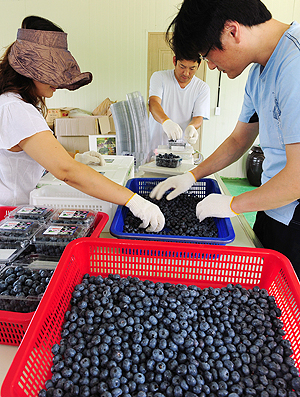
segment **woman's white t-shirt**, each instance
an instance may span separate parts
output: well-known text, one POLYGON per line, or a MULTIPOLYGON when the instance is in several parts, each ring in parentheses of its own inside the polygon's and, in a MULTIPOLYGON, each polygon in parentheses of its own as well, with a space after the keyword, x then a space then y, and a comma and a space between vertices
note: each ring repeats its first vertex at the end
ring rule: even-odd
POLYGON ((29 156, 24 151, 16 152, 8 151, 22 140, 42 131, 49 130, 51 131, 42 115, 34 106, 23 101, 19 95, 11 93, 0 94, 0 205, 9 206, 23 205, 29 203, 29 194, 36 186, 44 171, 43 167, 29 156))

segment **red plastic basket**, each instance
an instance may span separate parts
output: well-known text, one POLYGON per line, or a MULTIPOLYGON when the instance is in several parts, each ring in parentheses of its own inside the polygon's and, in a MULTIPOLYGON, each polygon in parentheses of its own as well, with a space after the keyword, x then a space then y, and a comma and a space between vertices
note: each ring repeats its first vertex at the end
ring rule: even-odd
POLYGON ((282 311, 282 318, 286 332, 286 336, 291 342, 297 367, 300 368, 300 337, 299 333, 300 313, 300 284, 288 259, 278 252, 264 249, 200 245, 181 243, 173 243, 103 239, 81 238, 70 243, 65 250, 36 312, 30 324, 3 383, 1 393, 3 397, 20 397, 37 396, 39 390, 44 387, 45 381, 51 377, 52 358, 51 347, 60 340, 60 333, 66 311, 69 307, 71 295, 75 285, 80 282, 85 273, 106 276, 111 273, 119 274, 124 277, 129 275, 149 280, 175 283, 194 284, 202 288, 207 286, 221 287, 231 283, 239 283, 246 288, 251 288, 256 285, 267 289, 270 294, 275 296, 278 305, 282 311))
MULTIPOLYGON (((19 345, 32 318, 34 312, 26 313, 20 313, 8 311, 4 311, 0 310, 0 344, 12 345, 17 346, 19 345)), ((99 237, 99 235, 108 221, 109 217, 108 215, 104 213, 98 212, 95 223, 96 224, 95 228, 93 232, 89 238, 94 237, 99 237)), ((4 215, 16 207, 5 207, 7 210, 0 206, 0 217, 1 215, 1 210, 4 215)))
POLYGON ((8 216, 8 213, 16 208, 15 206, 0 206, 0 220, 4 219, 7 214, 8 216))

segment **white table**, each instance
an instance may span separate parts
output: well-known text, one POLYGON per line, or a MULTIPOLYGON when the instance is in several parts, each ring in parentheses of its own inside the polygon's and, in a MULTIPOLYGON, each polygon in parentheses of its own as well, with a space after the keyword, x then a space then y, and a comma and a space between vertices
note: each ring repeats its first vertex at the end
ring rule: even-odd
MULTIPOLYGON (((235 238, 233 242, 232 242, 227 245, 242 247, 262 247, 261 243, 257 238, 249 224, 243 215, 241 215, 231 218, 231 220, 235 234, 235 238)), ((0 345, 0 385, 1 385, 16 353, 17 347, 14 346, 0 345)), ((229 194, 229 193, 225 185, 219 176, 216 174, 212 176, 209 176, 216 179, 220 187, 223 194, 229 194)), ((156 174, 143 174, 136 177, 160 177, 156 174)), ((108 233, 101 233, 100 237, 111 238, 115 238, 108 233)))

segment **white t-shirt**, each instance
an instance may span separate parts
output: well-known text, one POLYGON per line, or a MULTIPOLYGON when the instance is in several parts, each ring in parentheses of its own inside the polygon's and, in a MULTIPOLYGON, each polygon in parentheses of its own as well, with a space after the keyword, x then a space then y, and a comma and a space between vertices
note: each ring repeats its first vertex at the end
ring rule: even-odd
MULTIPOLYGON (((193 117, 201 116, 205 119, 209 119, 210 115, 210 89, 207 83, 194 76, 190 82, 185 88, 181 88, 175 76, 174 70, 159 71, 152 74, 150 81, 149 96, 158 96, 161 100, 161 105, 164 111, 171 120, 179 124, 183 131, 191 121, 193 117)), ((160 145, 166 145, 168 142, 168 137, 164 132, 161 124, 156 121, 150 113, 149 121, 150 129, 150 148, 151 152, 160 145)))
POLYGON ((29 203, 29 194, 36 186, 45 169, 23 151, 17 152, 12 152, 8 150, 19 143, 22 140, 39 132, 47 130, 51 131, 42 115, 34 106, 23 101, 19 95, 12 93, 0 94, 0 205, 11 206, 23 205, 29 203))

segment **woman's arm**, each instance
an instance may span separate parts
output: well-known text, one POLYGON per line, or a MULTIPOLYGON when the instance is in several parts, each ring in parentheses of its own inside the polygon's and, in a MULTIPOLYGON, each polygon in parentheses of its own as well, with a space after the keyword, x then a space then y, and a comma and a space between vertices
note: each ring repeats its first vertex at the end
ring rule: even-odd
POLYGON ((74 160, 52 134, 50 131, 43 131, 21 141, 19 145, 28 155, 40 164, 57 178, 65 182, 69 185, 87 194, 106 201, 120 205, 124 205, 130 198, 134 194, 128 189, 119 185, 105 177, 91 168, 74 160))

